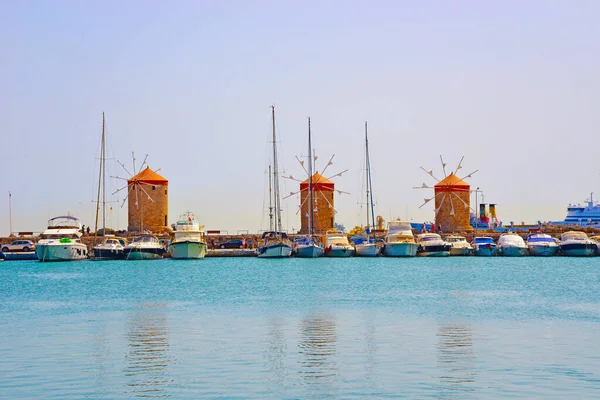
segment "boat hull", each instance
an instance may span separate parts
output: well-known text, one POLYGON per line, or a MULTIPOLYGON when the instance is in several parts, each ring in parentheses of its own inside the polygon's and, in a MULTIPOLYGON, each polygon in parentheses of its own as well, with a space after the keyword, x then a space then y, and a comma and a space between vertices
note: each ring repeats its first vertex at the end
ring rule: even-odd
POLYGON ((258 257, 265 258, 283 258, 290 257, 292 253, 292 246, 285 244, 272 244, 274 245, 264 246, 257 249, 257 253, 258 257))
POLYGON ((299 245, 296 247, 295 256, 302 258, 313 258, 322 257, 324 254, 324 248, 320 246, 313 244, 308 245, 299 245))
POLYGON ((512 257, 519 257, 526 256, 528 253, 528 247, 504 246, 500 248, 500 254, 501 256, 512 257))
POLYGON ((350 257, 354 255, 354 249, 350 247, 330 247, 329 249, 325 248, 325 256, 328 257, 350 257))
POLYGON ((558 254, 559 248, 558 246, 536 245, 530 245, 529 248, 529 255, 532 256, 554 256, 558 254))
POLYGON ((418 247, 417 243, 386 243, 383 252, 384 256, 389 257, 412 257, 416 256, 418 247))
POLYGON ((159 259, 163 257, 164 249, 160 248, 141 248, 127 249, 127 247, 124 251, 125 259, 130 260, 148 260, 159 259))
POLYGON ((560 245, 560 250, 562 255, 567 256, 587 257, 596 255, 596 245, 591 243, 576 243, 572 244, 560 245))
POLYGON ((181 242, 175 242, 171 243, 169 247, 171 254, 171 258, 176 259, 194 259, 203 258, 206 256, 207 248, 206 243, 202 242, 186 241, 181 242))
POLYGON ((451 245, 434 245, 432 246, 421 246, 417 251, 417 256, 434 257, 445 257, 450 255, 450 251, 451 245))
POLYGON ((103 260, 115 260, 124 258, 124 254, 123 249, 109 249, 97 248, 93 248, 93 259, 98 261, 103 260))
POLYGON ((471 254, 472 251, 473 250, 467 247, 452 247, 449 252, 450 256, 467 256, 471 254))
POLYGON ((498 248, 494 247, 480 246, 482 247, 475 247, 473 251, 474 255, 483 257, 496 256, 497 254, 497 249, 498 248))
POLYGON ((355 255, 361 257, 375 257, 379 255, 380 253, 380 249, 377 245, 377 244, 370 243, 367 243, 363 244, 359 244, 355 245, 355 255))
POLYGON ((68 243, 46 244, 38 244, 36 246, 36 256, 40 262, 74 261, 87 259, 88 256, 87 251, 87 245, 80 243, 68 243))

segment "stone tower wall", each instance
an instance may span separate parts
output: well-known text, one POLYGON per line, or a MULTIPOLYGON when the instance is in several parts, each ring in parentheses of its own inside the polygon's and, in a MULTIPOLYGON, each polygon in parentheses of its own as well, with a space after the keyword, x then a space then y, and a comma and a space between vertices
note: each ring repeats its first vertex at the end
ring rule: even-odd
POLYGON ((168 185, 137 184, 133 187, 128 197, 128 231, 133 232, 141 232, 142 228, 150 231, 154 233, 164 232, 165 230, 169 230, 168 223, 168 185), (137 200, 138 204, 136 207, 136 189, 137 191, 137 200), (147 192, 145 193, 139 188, 141 187, 147 192), (153 199, 149 200, 146 193, 153 199))
POLYGON ((467 186, 466 191, 442 191, 436 187, 435 191, 436 195, 435 200, 435 210, 441 207, 436 216, 435 221, 437 226, 441 225, 443 232, 460 232, 471 231, 470 220, 470 193, 467 186), (446 195, 442 204, 443 194, 438 195, 438 193, 445 193, 446 195), (454 216, 450 214, 454 205, 454 216), (459 200, 460 197, 463 201, 459 200), (450 201, 452 198, 452 204, 450 201))
MULTIPOLYGON (((316 190, 313 192, 314 196, 315 211, 314 214, 314 229, 316 234, 322 234, 334 227, 334 190, 316 190)), ((301 233, 305 234, 309 233, 308 218, 308 190, 302 190, 300 195, 301 209, 301 233)))

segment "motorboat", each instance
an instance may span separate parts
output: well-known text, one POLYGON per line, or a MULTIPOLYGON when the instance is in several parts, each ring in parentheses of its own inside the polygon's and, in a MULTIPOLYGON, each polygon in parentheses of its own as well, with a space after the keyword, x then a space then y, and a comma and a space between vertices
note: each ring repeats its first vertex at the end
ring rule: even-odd
POLYGON ((600 256, 600 235, 590 237, 591 241, 592 239, 596 244, 596 255, 600 256))
POLYGON ((207 252, 207 245, 202 230, 203 226, 200 226, 194 213, 188 211, 182 215, 174 226, 173 239, 169 246, 172 259, 191 259, 204 258, 207 252))
POLYGON ((113 260, 120 259, 124 258, 124 245, 126 245, 126 242, 124 238, 118 238, 114 236, 110 236, 106 235, 101 243, 93 247, 92 251, 94 260, 113 260))
POLYGON ((467 256, 471 254, 473 250, 472 246, 467 242, 465 237, 458 235, 449 235, 444 238, 446 242, 450 244, 451 246, 450 252, 450 256, 467 256))
POLYGON ((162 258, 165 252, 165 248, 155 236, 150 234, 141 234, 141 235, 134 237, 131 243, 124 247, 124 258, 128 260, 149 260, 162 258))
POLYGON ((541 233, 535 233, 527 235, 526 243, 528 247, 530 256, 555 256, 559 250, 559 246, 554 239, 554 238, 547 234, 541 233))
POLYGON ((512 233, 505 233, 501 235, 498 240, 498 251, 499 255, 506 256, 516 257, 525 256, 528 254, 528 247, 523 239, 520 235, 510 232, 512 233))
POLYGON ((40 262, 60 261, 71 261, 87 259, 88 255, 88 251, 87 246, 80 241, 82 234, 82 225, 77 217, 68 215, 55 217, 49 220, 48 227, 42 234, 36 246, 36 253, 37 257, 40 262))
POLYGON ((354 245, 355 251, 355 255, 361 257, 374 257, 379 256, 381 251, 381 247, 373 238, 361 236, 356 236, 352 241, 354 245))
POLYGON ((483 236, 478 237, 474 237, 470 245, 473 247, 473 252, 475 256, 495 256, 497 253, 497 245, 491 237, 483 236))
POLYGON ((586 233, 578 231, 569 231, 561 234, 559 248, 560 246, 560 253, 565 256, 592 256, 596 255, 597 247, 598 247, 596 243, 588 237, 586 233))
POLYGON ((418 245, 415 241, 411 226, 409 221, 396 220, 388 222, 388 231, 384 243, 383 254, 388 257, 414 257, 417 253, 418 245))
POLYGON ((443 240, 439 234, 435 233, 424 233, 417 235, 416 241, 418 245, 417 252, 417 256, 450 256, 451 244, 443 240))
POLYGON ((302 236, 295 239, 293 243, 293 252, 296 257, 305 258, 313 258, 322 257, 324 254, 324 248, 323 244, 318 241, 315 237, 311 236, 302 236))
POLYGON ((292 253, 292 246, 286 233, 273 231, 268 231, 263 233, 262 237, 263 245, 257 248, 257 256, 263 258, 279 258, 290 257, 292 253))
POLYGON ((325 247, 324 251, 326 257, 348 257, 353 256, 354 252, 354 247, 350 244, 348 239, 346 235, 341 233, 335 232, 337 233, 330 233, 326 234, 325 243, 325 247))

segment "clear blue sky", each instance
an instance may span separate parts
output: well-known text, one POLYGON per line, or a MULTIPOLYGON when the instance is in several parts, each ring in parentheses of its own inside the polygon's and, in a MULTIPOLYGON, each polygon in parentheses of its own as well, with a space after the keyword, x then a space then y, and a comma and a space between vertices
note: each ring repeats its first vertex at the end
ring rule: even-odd
MULTIPOLYGON (((359 222, 357 203, 362 197, 363 123, 369 121, 377 214, 422 220, 433 220, 433 206, 418 207, 429 194, 411 189, 424 182, 435 184, 418 167, 433 168, 441 175, 439 154, 453 167, 464 154, 463 171, 480 170, 469 182, 484 189, 486 202, 498 203, 498 216, 504 221, 563 220, 568 202, 582 202, 593 190, 600 199, 600 167, 598 163, 600 115, 600 3, 593 1, 511 1, 494 3, 475 1, 268 2, 264 1, 165 2, 133 2, 26 1, 4 3, 0 15, 0 96, 2 196, 0 203, 0 230, 8 234, 8 190, 13 192, 13 230, 43 230, 48 218, 71 211, 86 224, 93 224, 102 110, 106 112, 111 156, 131 166, 132 150, 170 181, 170 222, 187 209, 194 210, 208 229, 257 230, 265 226, 264 207, 271 103, 276 105, 281 162, 287 174, 303 177, 294 156, 306 154, 306 116, 313 118, 314 146, 322 159, 336 153, 331 173, 349 169, 335 184, 351 194, 336 198, 338 220, 350 228, 359 222)), ((284 225, 298 229, 297 196, 284 201, 284 225)), ((114 204, 112 226, 126 227, 126 209, 114 204)), ((112 175, 128 176, 113 160, 112 175)), ((294 182, 281 182, 284 192, 295 190, 294 182)))

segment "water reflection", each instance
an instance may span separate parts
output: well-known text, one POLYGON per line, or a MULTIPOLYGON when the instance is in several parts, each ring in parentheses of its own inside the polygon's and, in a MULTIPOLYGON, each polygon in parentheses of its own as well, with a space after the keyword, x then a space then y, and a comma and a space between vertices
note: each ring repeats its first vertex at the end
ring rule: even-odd
POLYGON ((437 352, 438 367, 441 371, 440 380, 440 398, 463 398, 473 391, 476 376, 475 367, 475 362, 476 358, 473 349, 472 329, 469 325, 455 324, 443 324, 439 326, 437 334, 438 339, 437 352))
POLYGON ((338 369, 335 360, 337 338, 335 321, 325 316, 311 316, 304 318, 301 322, 301 337, 298 346, 301 357, 299 361, 301 375, 307 383, 325 383, 331 380, 331 378, 337 375, 338 369))
POLYGON ((285 380, 286 376, 285 360, 286 354, 286 347, 284 334, 282 326, 282 320, 275 318, 270 321, 268 334, 267 347, 267 352, 266 356, 269 369, 273 372, 273 382, 280 386, 285 380))
POLYGON ((127 364, 124 373, 129 379, 128 385, 136 397, 153 398, 163 398, 171 396, 165 390, 171 382, 167 369, 172 363, 172 358, 169 353, 169 331, 164 310, 165 304, 146 304, 132 320, 127 335, 128 346, 126 358, 127 364))

